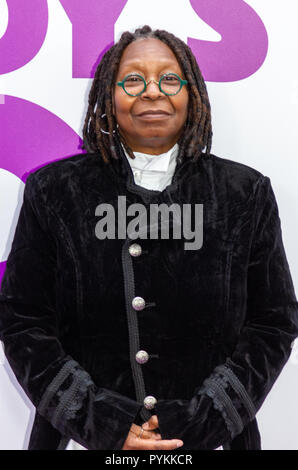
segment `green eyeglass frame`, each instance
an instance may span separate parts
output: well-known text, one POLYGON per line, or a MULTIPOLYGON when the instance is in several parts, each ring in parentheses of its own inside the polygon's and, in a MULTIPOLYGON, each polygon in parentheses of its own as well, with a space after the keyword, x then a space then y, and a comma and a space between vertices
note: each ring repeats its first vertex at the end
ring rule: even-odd
POLYGON ((152 82, 152 81, 158 85, 161 92, 168 96, 172 96, 178 94, 183 86, 187 84, 189 82, 186 80, 184 80, 179 77, 180 76, 175 73, 167 73, 162 75, 159 81, 159 82, 153 79, 146 82, 144 78, 139 74, 135 73, 131 73, 131 74, 126 75, 122 81, 117 82, 118 86, 122 87, 126 94, 130 96, 138 96, 142 94, 146 89, 148 84, 152 82), (136 94, 132 94, 127 92, 124 85, 126 79, 130 76, 137 76, 141 78, 143 80, 144 84, 144 88, 140 93, 136 94), (166 76, 170 76, 168 75, 173 75, 177 77, 179 79, 180 83, 180 87, 177 92, 173 93, 167 93, 162 90, 161 85, 161 80, 166 76))

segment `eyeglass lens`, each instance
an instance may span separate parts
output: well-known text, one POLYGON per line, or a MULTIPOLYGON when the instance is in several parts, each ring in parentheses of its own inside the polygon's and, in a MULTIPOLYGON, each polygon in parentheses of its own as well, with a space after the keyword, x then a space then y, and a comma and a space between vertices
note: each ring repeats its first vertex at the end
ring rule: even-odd
MULTIPOLYGON (((132 75, 127 77, 124 83, 125 90, 130 94, 136 95, 143 92, 145 88, 145 84, 143 80, 137 75, 132 75)), ((163 77, 162 77, 160 85, 162 91, 167 94, 174 94, 178 92, 180 88, 180 80, 174 75, 169 74, 163 77)))

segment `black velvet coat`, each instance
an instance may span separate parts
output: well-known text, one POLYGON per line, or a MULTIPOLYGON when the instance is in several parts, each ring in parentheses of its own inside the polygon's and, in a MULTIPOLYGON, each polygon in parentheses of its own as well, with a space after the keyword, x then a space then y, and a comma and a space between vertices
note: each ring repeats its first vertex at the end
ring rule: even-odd
POLYGON ((37 409, 28 449, 64 449, 71 438, 88 449, 121 449, 133 422, 141 423, 157 413, 162 438, 182 438, 185 449, 214 449, 223 444, 225 449, 260 449, 260 438, 255 416, 290 355, 292 343, 298 334, 298 306, 283 244, 278 207, 269 178, 249 166, 213 155, 201 157, 198 162, 178 162, 172 183, 163 192, 148 190, 135 184, 130 166, 120 148, 120 159, 107 166, 97 154, 80 154, 49 164, 29 175, 25 185, 24 200, 1 288, 0 303, 0 338, 3 342, 7 359, 18 381, 37 409), (116 215, 119 195, 126 196, 126 204, 140 203, 149 208, 149 204, 203 204, 203 244, 199 250, 184 250, 185 239, 98 239, 94 229, 100 218, 94 212, 100 202, 114 205, 116 215), (136 361, 136 352, 146 350, 150 359, 142 365, 136 361), (137 296, 145 299, 145 308, 136 311, 131 302, 137 296), (134 243, 140 245, 143 252, 138 256, 131 256, 129 246, 134 243), (152 409, 144 407, 145 396, 154 396, 157 401, 152 409))

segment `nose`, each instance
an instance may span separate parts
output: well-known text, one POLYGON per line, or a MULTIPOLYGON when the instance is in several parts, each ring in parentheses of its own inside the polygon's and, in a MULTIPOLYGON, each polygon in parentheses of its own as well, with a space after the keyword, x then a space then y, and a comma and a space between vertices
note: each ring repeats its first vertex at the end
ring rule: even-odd
POLYGON ((156 80, 152 79, 147 82, 147 86, 145 91, 144 91, 142 95, 146 97, 148 97, 152 99, 156 98, 164 94, 159 90, 159 84, 156 80))

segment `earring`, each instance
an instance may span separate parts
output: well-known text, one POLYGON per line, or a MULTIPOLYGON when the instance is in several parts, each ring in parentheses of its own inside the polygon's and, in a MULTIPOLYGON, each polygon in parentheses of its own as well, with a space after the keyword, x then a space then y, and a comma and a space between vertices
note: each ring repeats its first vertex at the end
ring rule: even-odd
MULTIPOLYGON (((109 134, 111 133, 104 130, 101 128, 100 127, 100 131, 105 134, 109 134)), ((102 118, 107 115, 106 114, 106 113, 105 113, 101 115, 101 119, 102 118)), ((112 134, 116 133, 116 130, 111 131, 114 133, 112 134)), ((117 124, 117 129, 119 126, 117 122, 117 124)))

